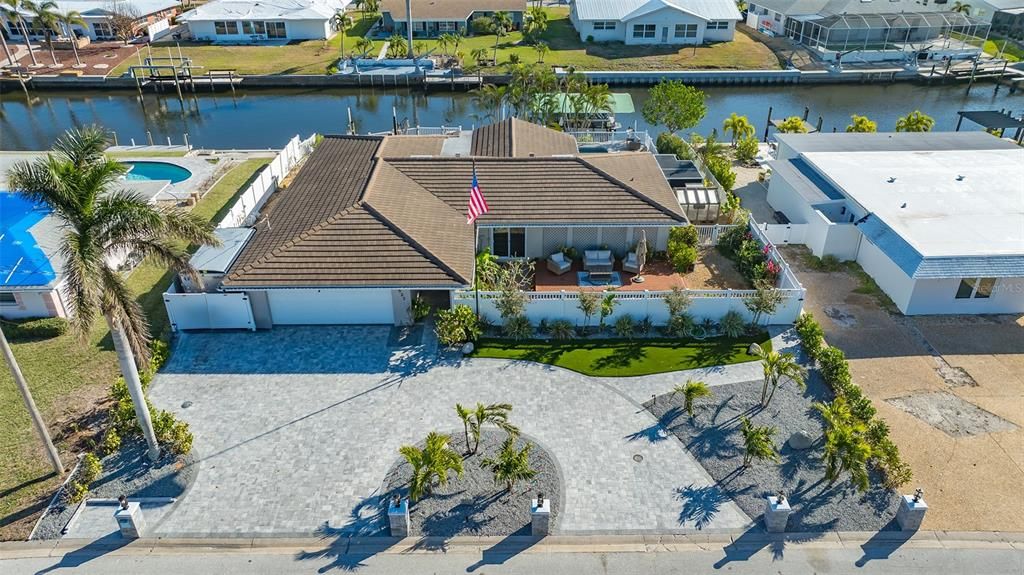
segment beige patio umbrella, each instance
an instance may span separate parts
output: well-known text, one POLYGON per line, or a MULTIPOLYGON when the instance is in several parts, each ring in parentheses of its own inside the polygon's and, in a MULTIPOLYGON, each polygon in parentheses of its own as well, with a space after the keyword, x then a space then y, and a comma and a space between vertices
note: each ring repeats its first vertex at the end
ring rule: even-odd
POLYGON ((641 230, 641 237, 636 247, 637 267, 637 273, 633 280, 638 283, 645 281, 642 275, 646 261, 647 253, 647 240, 645 230, 641 230))

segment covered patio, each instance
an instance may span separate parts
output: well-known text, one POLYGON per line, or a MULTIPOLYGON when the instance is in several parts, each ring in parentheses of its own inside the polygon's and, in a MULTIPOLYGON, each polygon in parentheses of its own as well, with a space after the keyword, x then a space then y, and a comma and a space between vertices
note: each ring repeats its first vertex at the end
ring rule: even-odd
POLYGON ((603 284, 599 285, 580 285, 579 273, 583 271, 582 261, 574 261, 568 272, 558 275, 539 262, 534 275, 534 291, 540 292, 561 291, 603 291, 611 289, 618 291, 668 291, 675 287, 692 290, 750 289, 749 285, 730 260, 724 257, 714 247, 704 247, 699 250, 699 256, 692 271, 684 274, 677 273, 668 261, 649 261, 644 267, 643 275, 644 281, 640 283, 630 281, 635 273, 622 271, 622 261, 617 259, 612 267, 622 285, 603 284))

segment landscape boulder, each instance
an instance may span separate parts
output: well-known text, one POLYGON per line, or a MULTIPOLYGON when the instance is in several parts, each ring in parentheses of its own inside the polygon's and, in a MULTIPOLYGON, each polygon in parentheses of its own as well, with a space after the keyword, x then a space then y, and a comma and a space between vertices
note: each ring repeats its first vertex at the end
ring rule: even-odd
POLYGON ((801 430, 796 432, 791 435, 787 443, 788 443, 789 447, 795 450, 805 450, 810 448, 813 444, 815 440, 809 433, 801 430))

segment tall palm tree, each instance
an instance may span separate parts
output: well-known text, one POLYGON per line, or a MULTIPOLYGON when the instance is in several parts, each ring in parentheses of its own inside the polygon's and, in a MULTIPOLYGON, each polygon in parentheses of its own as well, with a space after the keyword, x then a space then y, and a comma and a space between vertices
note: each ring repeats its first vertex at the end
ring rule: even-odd
POLYGON ((485 405, 478 402, 472 413, 469 425, 470 434, 474 440, 474 444, 471 453, 477 453, 481 439, 481 434, 483 426, 487 424, 493 424, 510 434, 518 433, 518 428, 507 421, 512 408, 511 404, 506 403, 485 405))
POLYGON ((472 410, 469 409, 458 403, 455 406, 457 414, 464 426, 464 432, 467 452, 469 450, 470 440, 469 426, 472 419, 472 410))
POLYGON ((753 425, 749 419, 742 416, 740 429, 743 440, 744 452, 743 467, 748 467, 753 459, 779 461, 779 456, 776 449, 773 438, 777 431, 775 427, 769 426, 758 427, 753 425))
POLYGON ((52 39, 52 33, 59 30, 59 23, 57 9, 57 4, 51 0, 46 0, 38 3, 27 0, 23 0, 22 5, 28 9, 33 15, 33 24, 43 29, 45 38, 54 66, 59 64, 54 51, 52 39))
POLYGON ((501 119, 501 112, 505 102, 506 94, 506 87, 487 84, 474 91, 474 99, 478 107, 486 111, 486 117, 496 121, 501 119))
POLYGON ((760 346, 755 344, 755 355, 761 360, 764 379, 761 400, 762 407, 767 407, 782 379, 786 378, 795 382, 802 390, 805 386, 804 378, 805 374, 804 369, 800 366, 793 354, 787 353, 781 353, 775 350, 766 351, 760 346))
POLYGON ((926 132, 931 131, 935 123, 934 119, 918 110, 915 110, 906 116, 898 118, 896 125, 896 132, 926 132))
MULTIPOLYGON (((5 0, 0 0, 0 16, 4 16, 8 21, 15 24, 17 28, 17 21, 11 5, 5 0)), ((12 53, 7 43, 5 33, 0 32, 0 45, 2 45, 4 53, 6 59, 4 65, 15 65, 12 53)))
POLYGON ((98 312, 103 315, 109 328, 122 373, 133 401, 136 415, 148 445, 150 458, 157 459, 159 451, 138 371, 149 359, 149 329, 141 307, 112 262, 120 261, 122 253, 132 253, 152 258, 179 273, 199 280, 189 261, 189 253, 179 242, 213 245, 217 243, 211 223, 193 214, 176 209, 157 209, 136 193, 117 188, 119 180, 127 171, 125 164, 105 156, 106 134, 97 127, 70 130, 58 139, 47 157, 17 163, 8 171, 7 180, 13 191, 37 203, 45 203, 62 224, 63 232, 60 247, 71 314, 70 323, 75 333, 84 338, 88 335, 98 312))
POLYGON ((331 18, 330 23, 333 29, 339 31, 341 35, 340 52, 341 59, 345 57, 345 41, 347 32, 353 27, 354 23, 352 17, 343 10, 338 10, 331 18))
POLYGON ((491 18, 491 33, 495 34, 494 54, 493 61, 497 64, 497 51, 500 40, 503 36, 507 35, 512 26, 512 19, 508 12, 504 11, 497 11, 491 18))
POLYGON ((524 35, 532 42, 538 42, 540 35, 544 33, 548 26, 548 14, 542 7, 530 7, 527 11, 523 28, 524 35))
POLYGON ((486 458, 480 463, 481 468, 489 469, 494 475, 495 484, 505 483, 507 492, 511 494, 517 481, 523 481, 531 479, 536 476, 537 471, 529 466, 529 454, 534 444, 527 442, 522 449, 516 449, 515 444, 519 435, 515 433, 510 433, 503 442, 497 457, 493 458, 486 458))
POLYGON ((687 381, 685 385, 676 385, 673 390, 672 395, 682 394, 684 401, 684 409, 692 420, 694 416, 693 408, 695 400, 706 397, 711 397, 714 395, 710 388, 702 381, 695 381, 691 379, 687 381))
POLYGON ((48 430, 31 394, 30 390, 0 325, 0 348, 11 372, 14 381, 22 397, 34 426, 43 444, 55 473, 61 477, 64 473, 64 468, 56 448, 53 443, 48 430))
POLYGON ((736 113, 731 113, 729 117, 723 122, 723 131, 731 134, 731 143, 734 148, 738 138, 750 137, 754 134, 755 129, 746 116, 737 115, 736 113))
POLYGON ((25 44, 30 56, 33 66, 38 66, 38 62, 33 51, 29 35, 29 29, 25 20, 21 13, 23 11, 32 11, 32 4, 30 0, 0 0, 5 13, 9 19, 15 23, 16 28, 20 27, 25 44))
POLYGON ((76 67, 80 68, 84 66, 81 61, 77 49, 77 37, 73 29, 73 25, 86 26, 86 24, 80 13, 74 10, 68 10, 57 14, 58 21, 62 26, 71 43, 76 61, 76 67))
POLYGON ((827 404, 817 402, 812 405, 822 416, 826 424, 825 437, 824 457, 826 468, 826 478, 832 485, 843 472, 848 472, 854 485, 862 492, 869 488, 868 462, 873 455, 871 446, 865 436, 867 429, 866 425, 853 416, 845 400, 840 397, 827 404))
POLYGON ((442 485, 446 484, 450 471, 455 471, 460 478, 463 473, 462 456, 449 447, 450 436, 431 431, 427 436, 423 450, 414 446, 403 446, 398 450, 412 468, 412 475, 409 488, 409 497, 414 502, 431 493, 435 480, 442 485))

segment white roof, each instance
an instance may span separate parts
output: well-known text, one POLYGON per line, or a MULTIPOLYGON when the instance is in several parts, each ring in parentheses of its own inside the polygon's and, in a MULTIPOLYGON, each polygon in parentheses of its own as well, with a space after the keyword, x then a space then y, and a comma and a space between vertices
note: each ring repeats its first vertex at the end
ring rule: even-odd
MULTIPOLYGON (((133 6, 141 16, 152 14, 179 7, 181 3, 177 0, 117 0, 113 2, 109 0, 56 0, 58 12, 78 11, 83 17, 106 17, 112 4, 123 4, 133 6)), ((26 15, 31 21, 31 12, 19 8, 19 13, 26 15)))
POLYGON ((226 0, 213 0, 183 14, 179 19, 186 22, 224 20, 323 20, 332 17, 337 11, 344 10, 349 3, 349 0, 260 0, 256 1, 226 0))
POLYGON ((1024 255, 1024 149, 909 151, 814 152, 803 154, 806 159, 843 190, 845 194, 879 218, 924 257, 1016 255, 1024 255))
POLYGON ((581 20, 606 20, 627 21, 666 8, 682 11, 706 20, 741 20, 741 15, 737 8, 734 0, 574 0, 577 17, 581 20))

